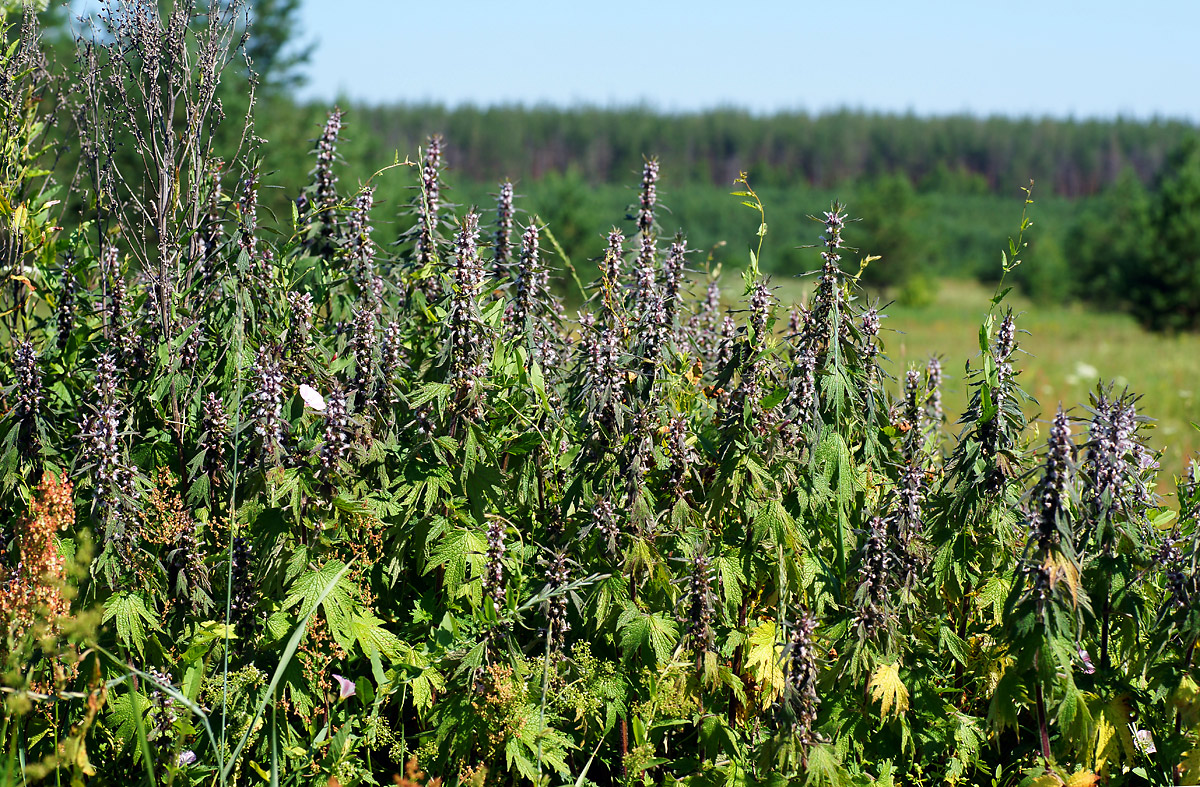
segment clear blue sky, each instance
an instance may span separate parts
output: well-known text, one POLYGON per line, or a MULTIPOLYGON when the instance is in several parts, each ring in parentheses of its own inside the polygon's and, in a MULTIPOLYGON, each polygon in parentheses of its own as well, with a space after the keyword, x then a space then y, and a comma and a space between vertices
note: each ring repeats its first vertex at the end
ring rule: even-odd
POLYGON ((661 110, 694 110, 730 104, 760 112, 788 109, 822 110, 843 107, 930 114, 958 113, 1098 117, 1155 115, 1200 120, 1200 0, 1110 2, 966 0, 951 2, 825 0, 818 2, 764 0, 603 2, 515 0, 504 2, 439 2, 435 0, 304 0, 304 33, 318 43, 303 96, 331 100, 340 95, 373 102, 526 103, 621 105, 644 103, 661 110))

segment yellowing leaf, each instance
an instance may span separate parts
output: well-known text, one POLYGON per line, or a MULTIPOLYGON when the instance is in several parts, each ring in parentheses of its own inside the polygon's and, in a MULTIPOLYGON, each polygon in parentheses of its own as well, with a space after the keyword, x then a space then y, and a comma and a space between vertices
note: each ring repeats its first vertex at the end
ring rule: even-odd
POLYGON ((1194 784, 1200 781, 1200 748, 1193 748, 1185 754, 1183 759, 1180 764, 1183 771, 1182 778, 1182 783, 1189 783, 1194 784))
POLYGON ((760 687, 762 704, 767 705, 774 701, 782 691, 784 684, 784 676, 781 664, 781 653, 776 641, 776 625, 772 622, 764 622, 751 631, 746 644, 746 666, 760 687))
POLYGON ((894 715, 898 717, 904 713, 909 707, 909 693, 899 676, 899 662, 878 667, 870 679, 868 686, 872 700, 881 702, 880 716, 888 719, 890 711, 894 710, 894 715))
POLYGON ((1076 772, 1069 777, 1065 783, 1065 787, 1093 787, 1099 779, 1099 775, 1087 769, 1083 769, 1076 772))
POLYGON ((1132 762, 1136 754, 1136 748, 1130 728, 1131 714, 1128 695, 1121 694, 1111 699, 1101 709, 1097 717, 1095 759, 1094 768, 1103 775, 1112 765, 1121 766, 1132 762))

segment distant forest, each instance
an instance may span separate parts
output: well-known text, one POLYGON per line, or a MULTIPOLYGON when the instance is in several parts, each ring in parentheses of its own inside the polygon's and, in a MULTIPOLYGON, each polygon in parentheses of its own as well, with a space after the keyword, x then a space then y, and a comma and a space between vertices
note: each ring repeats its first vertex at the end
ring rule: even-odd
MULTIPOLYGON (((623 223, 646 156, 657 156, 662 168, 663 231, 689 227, 691 247, 714 251, 717 260, 739 265, 758 220, 728 195, 743 170, 765 201, 770 229, 764 248, 763 268, 781 276, 803 273, 813 261, 803 249, 812 229, 805 216, 821 214, 835 198, 847 204, 851 216, 866 218, 846 231, 851 243, 863 253, 883 255, 867 272, 865 285, 911 303, 929 299, 942 276, 988 279, 998 274, 996 259, 1022 212, 1023 188, 1035 180, 1031 265, 1020 268, 1015 283, 1035 299, 1056 302, 1079 297, 1116 310, 1125 308, 1156 237, 1155 194, 1189 158, 1176 156, 1196 134, 1196 126, 1180 121, 1076 120, 914 116, 845 111, 818 115, 796 113, 759 116, 734 110, 665 115, 646 109, 396 106, 344 105, 341 183, 350 190, 398 158, 416 160, 431 134, 443 135, 451 201, 491 210, 500 181, 511 178, 516 184, 520 222, 536 216, 551 227, 570 258, 585 267, 602 252, 604 239, 593 228, 623 223)), ((257 129, 270 140, 261 169, 275 190, 276 211, 306 183, 314 160, 277 152, 310 148, 332 106, 278 97, 261 105, 257 129)), ((407 227, 406 218, 390 219, 412 201, 417 172, 405 167, 375 178, 380 236, 393 238, 407 227)))
POLYGON ((660 114, 648 109, 543 108, 501 107, 483 108, 404 105, 352 108, 361 128, 385 148, 412 151, 434 132, 446 135, 449 160, 468 179, 490 181, 505 177, 541 178, 545 173, 576 168, 590 183, 625 183, 640 169, 643 155, 654 153, 679 182, 727 185, 743 170, 761 185, 782 186, 805 184, 820 189, 901 172, 922 191, 987 192, 1010 195, 1034 176, 1046 193, 1072 198, 1097 194, 1128 167, 1149 186, 1168 155, 1196 127, 1181 121, 1075 120, 958 116, 934 117, 842 111, 827 114, 787 113, 759 116, 730 108, 690 114, 660 114))

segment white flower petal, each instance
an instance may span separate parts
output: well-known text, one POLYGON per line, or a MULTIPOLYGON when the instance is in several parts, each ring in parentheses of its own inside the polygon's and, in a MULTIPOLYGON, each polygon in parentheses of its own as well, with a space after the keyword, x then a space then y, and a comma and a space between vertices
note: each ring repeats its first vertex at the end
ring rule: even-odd
POLYGON ((322 395, 312 387, 306 384, 299 385, 299 392, 304 402, 310 408, 319 411, 324 411, 326 408, 326 404, 322 395))

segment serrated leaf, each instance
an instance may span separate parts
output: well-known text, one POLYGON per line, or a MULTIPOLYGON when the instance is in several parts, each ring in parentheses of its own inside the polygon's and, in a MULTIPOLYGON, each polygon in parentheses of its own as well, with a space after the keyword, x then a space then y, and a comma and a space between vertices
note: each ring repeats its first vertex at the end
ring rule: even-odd
POLYGON ((899 662, 879 666, 870 678, 868 686, 872 700, 881 703, 880 714, 883 719, 889 718, 893 710, 896 717, 901 716, 909 708, 909 693, 899 675, 899 662))
POLYGON ((154 629, 160 628, 160 620, 148 606, 140 594, 127 591, 122 591, 113 595, 105 604, 102 622, 115 620, 118 640, 126 647, 133 647, 140 655, 143 651, 147 633, 147 627, 154 629))
POLYGON ((940 646, 948 650, 955 660, 964 666, 969 666, 969 649, 967 643, 952 630, 946 626, 942 626, 939 631, 938 639, 940 646))
POLYGON ((630 604, 625 609, 618 620, 618 627, 622 648, 627 658, 640 650, 646 655, 652 656, 659 665, 665 663, 670 659, 675 643, 678 638, 678 627, 675 621, 660 612, 651 614, 645 612, 630 604))
POLYGON ((770 621, 761 623, 749 633, 745 647, 745 666, 759 685, 762 696, 761 703, 767 706, 780 695, 784 687, 784 674, 782 668, 782 652, 777 640, 777 631, 776 624, 770 621))
POLYGON ((333 582, 332 586, 321 601, 320 606, 333 637, 342 648, 348 650, 352 648, 355 638, 351 624, 352 616, 359 608, 355 600, 356 588, 345 572, 347 565, 341 561, 331 560, 316 570, 302 573, 293 584, 283 606, 286 610, 300 604, 298 615, 302 619, 309 615, 324 590, 333 582))
POLYGON ((402 641, 395 635, 383 628, 383 621, 370 612, 355 612, 351 617, 350 625, 355 639, 368 657, 380 653, 394 659, 401 651, 403 647, 402 641))

